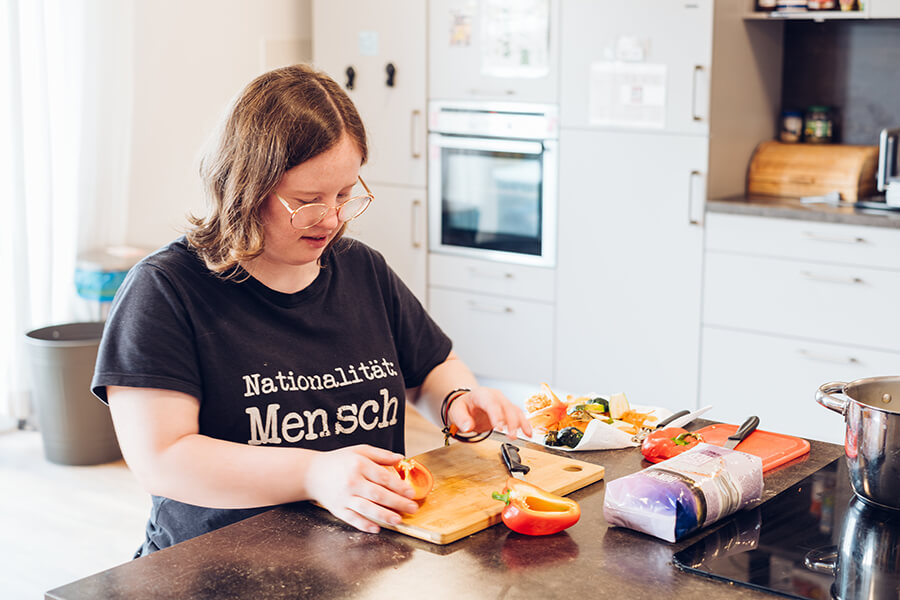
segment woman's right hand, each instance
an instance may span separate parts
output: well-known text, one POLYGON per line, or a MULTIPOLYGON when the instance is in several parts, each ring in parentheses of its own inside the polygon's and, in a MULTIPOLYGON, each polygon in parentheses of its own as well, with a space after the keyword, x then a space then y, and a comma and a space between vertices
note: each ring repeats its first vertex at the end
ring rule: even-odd
POLYGON ((362 531, 376 533, 380 530, 378 523, 399 524, 401 520, 400 513, 413 514, 418 508, 418 504, 410 498, 415 494, 411 486, 386 467, 396 464, 403 456, 393 452, 367 445, 357 445, 330 451, 317 453, 309 464, 306 475, 306 488, 309 498, 316 501, 335 516, 362 531))

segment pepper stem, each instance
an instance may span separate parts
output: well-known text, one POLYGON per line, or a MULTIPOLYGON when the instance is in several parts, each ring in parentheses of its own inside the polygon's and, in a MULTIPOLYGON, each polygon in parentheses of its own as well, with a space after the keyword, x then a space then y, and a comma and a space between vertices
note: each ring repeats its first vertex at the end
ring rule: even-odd
POLYGON ((510 494, 508 493, 502 494, 498 492, 493 492, 491 497, 495 500, 502 501, 508 506, 510 502, 510 494))

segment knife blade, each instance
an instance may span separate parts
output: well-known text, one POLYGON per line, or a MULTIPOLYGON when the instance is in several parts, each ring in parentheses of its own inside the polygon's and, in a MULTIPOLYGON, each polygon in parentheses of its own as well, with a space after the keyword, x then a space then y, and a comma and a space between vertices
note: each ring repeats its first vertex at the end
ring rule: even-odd
POLYGON ((734 449, 751 433, 756 429, 759 423, 759 418, 756 416, 751 416, 727 439, 723 446, 725 449, 734 449))
POLYGON ((511 476, 521 480, 525 480, 525 475, 530 471, 530 467, 522 463, 517 447, 511 443, 505 442, 501 445, 501 456, 508 471, 511 476))

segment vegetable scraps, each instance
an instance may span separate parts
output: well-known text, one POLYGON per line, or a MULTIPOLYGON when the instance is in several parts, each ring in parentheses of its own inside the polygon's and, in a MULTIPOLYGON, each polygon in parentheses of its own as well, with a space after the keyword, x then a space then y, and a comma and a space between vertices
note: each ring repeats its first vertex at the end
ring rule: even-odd
POLYGON ((682 453, 703 441, 701 436, 679 427, 669 427, 652 432, 643 440, 641 448, 642 455, 651 462, 659 462, 675 456, 682 453))
POLYGON ((494 492, 491 497, 506 504, 501 514, 502 521, 509 529, 525 535, 550 535, 563 530, 573 525, 579 520, 581 512, 579 504, 573 500, 551 493, 525 481, 510 477, 502 493, 494 492))

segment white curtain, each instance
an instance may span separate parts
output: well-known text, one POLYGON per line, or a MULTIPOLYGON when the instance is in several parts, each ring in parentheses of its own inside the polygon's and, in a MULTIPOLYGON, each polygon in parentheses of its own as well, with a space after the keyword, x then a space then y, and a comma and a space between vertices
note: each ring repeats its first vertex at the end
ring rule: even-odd
POLYGON ((100 318, 101 308, 78 297, 73 282, 78 255, 86 250, 121 244, 126 219, 132 100, 132 0, 0 0, 0 209, 0 260, 6 280, 0 284, 0 416, 4 420, 30 418, 29 381, 25 332, 42 326, 100 318))

